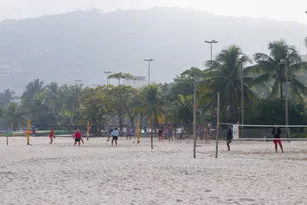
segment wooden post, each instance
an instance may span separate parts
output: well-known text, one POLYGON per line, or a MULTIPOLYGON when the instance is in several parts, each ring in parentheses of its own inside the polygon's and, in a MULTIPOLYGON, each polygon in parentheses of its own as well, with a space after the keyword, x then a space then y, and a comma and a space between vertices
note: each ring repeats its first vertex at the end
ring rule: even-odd
POLYGON ((87 121, 87 142, 89 140, 90 130, 90 123, 91 122, 87 121))
POLYGON ((196 130, 196 83, 194 78, 194 90, 193 105, 193 157, 195 160, 196 156, 196 143, 197 139, 196 130))
POLYGON ((153 126, 153 112, 152 110, 151 123, 151 149, 153 149, 153 129, 154 131, 153 126))
POLYGON ((27 126, 27 145, 30 145, 30 138, 31 130, 30 132, 31 128, 31 124, 29 119, 28 121, 27 126))
POLYGON ((138 120, 137 123, 137 143, 140 143, 140 135, 141 131, 140 124, 140 120, 138 120))
MULTIPOLYGON (((13 137, 13 122, 12 120, 10 124, 11 128, 12 132, 11 131, 13 137)), ((8 142, 8 134, 6 140, 6 145, 10 144, 8 142)))
POLYGON ((219 123, 220 124, 219 120, 220 122, 219 116, 220 118, 220 93, 218 93, 217 96, 217 119, 216 134, 216 149, 215 158, 218 158, 218 151, 219 135, 219 125, 220 127, 219 123))

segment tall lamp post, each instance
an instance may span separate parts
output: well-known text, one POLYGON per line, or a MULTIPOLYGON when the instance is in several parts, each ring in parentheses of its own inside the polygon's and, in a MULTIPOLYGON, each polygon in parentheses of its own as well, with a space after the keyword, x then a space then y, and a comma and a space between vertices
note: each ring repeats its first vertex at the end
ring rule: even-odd
POLYGON ((210 44, 210 59, 212 62, 213 56, 213 44, 217 44, 219 42, 215 40, 210 40, 212 41, 204 41, 205 43, 210 44))
POLYGON ((153 59, 144 59, 144 61, 148 62, 148 85, 150 85, 150 81, 151 69, 150 71, 151 67, 151 62, 155 60, 153 59))
POLYGON ((104 71, 104 72, 107 76, 107 87, 109 83, 109 74, 113 73, 110 71, 104 71))

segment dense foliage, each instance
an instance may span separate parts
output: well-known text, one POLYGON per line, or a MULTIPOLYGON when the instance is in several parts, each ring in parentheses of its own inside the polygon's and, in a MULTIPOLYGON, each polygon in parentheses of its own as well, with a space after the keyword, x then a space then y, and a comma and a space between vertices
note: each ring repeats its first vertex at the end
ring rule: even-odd
POLYGON ((203 70, 193 67, 178 75, 171 84, 151 84, 139 89, 121 84, 121 79, 133 79, 132 74, 118 73, 108 76, 118 80, 118 85, 107 85, 94 88, 85 87, 81 82, 70 85, 59 85, 55 82, 46 85, 37 78, 29 83, 20 97, 15 95, 14 91, 7 89, 0 95, 0 115, 1 119, 0 126, 4 129, 12 128, 17 129, 25 127, 27 119, 41 128, 62 127, 76 127, 85 126, 88 120, 98 128, 98 132, 111 126, 118 126, 121 130, 125 126, 135 126, 137 120, 141 120, 143 126, 152 122, 156 126, 163 124, 176 124, 191 125, 193 121, 193 92, 195 86, 197 98, 197 123, 215 123, 216 117, 217 93, 220 93, 221 115, 221 120, 225 122, 236 122, 240 120, 242 112, 241 108, 242 98, 244 103, 246 124, 272 124, 276 122, 284 124, 285 85, 288 84, 289 90, 289 124, 302 124, 306 122, 305 103, 307 89, 302 73, 307 68, 307 64, 303 62, 294 47, 282 40, 269 43, 269 54, 257 53, 251 57, 247 56, 238 46, 233 45, 219 52, 213 60, 205 62, 207 68, 203 70), (286 68, 288 68, 288 76, 286 77, 286 68))

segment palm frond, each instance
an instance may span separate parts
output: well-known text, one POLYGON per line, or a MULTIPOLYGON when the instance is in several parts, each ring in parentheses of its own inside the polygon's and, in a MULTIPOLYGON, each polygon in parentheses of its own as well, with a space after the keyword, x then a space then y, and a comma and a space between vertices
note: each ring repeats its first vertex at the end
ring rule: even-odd
POLYGON ((279 80, 275 80, 275 81, 272 88, 270 98, 272 99, 278 96, 279 86, 280 81, 279 80))
POLYGON ((259 75, 257 76, 253 78, 253 79, 249 85, 251 87, 256 86, 263 83, 264 82, 268 82, 269 80, 270 75, 269 73, 265 73, 261 75, 259 75))

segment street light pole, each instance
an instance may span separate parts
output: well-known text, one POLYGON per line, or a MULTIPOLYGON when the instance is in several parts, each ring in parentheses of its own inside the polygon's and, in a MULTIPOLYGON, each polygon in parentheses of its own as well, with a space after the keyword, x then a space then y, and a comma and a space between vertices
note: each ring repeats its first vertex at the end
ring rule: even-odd
POLYGON ((110 71, 106 71, 104 72, 107 76, 107 87, 109 83, 109 74, 113 73, 110 71))
POLYGON ((219 42, 215 40, 210 40, 212 41, 204 41, 205 43, 210 44, 210 59, 212 62, 213 58, 213 44, 217 44, 219 42))
POLYGON ((151 62, 155 60, 153 59, 144 59, 144 61, 148 62, 148 85, 150 85, 150 81, 151 69, 150 71, 151 67, 151 62))

